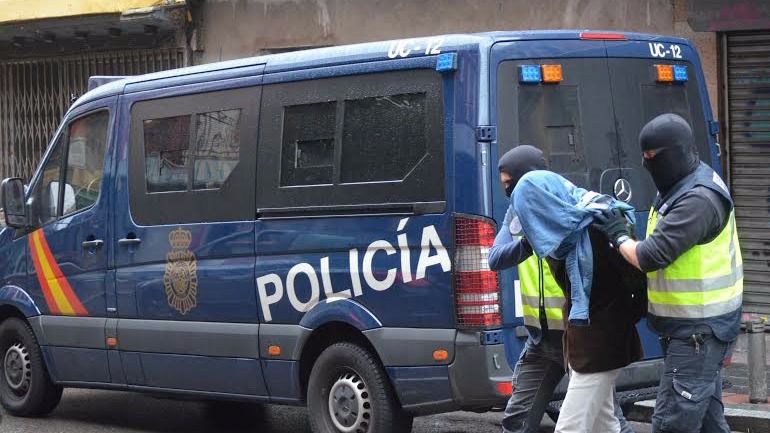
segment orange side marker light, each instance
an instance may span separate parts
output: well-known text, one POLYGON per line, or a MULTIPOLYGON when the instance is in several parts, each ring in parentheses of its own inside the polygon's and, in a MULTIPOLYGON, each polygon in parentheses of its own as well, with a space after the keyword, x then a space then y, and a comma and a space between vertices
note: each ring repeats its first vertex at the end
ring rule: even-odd
POLYGON ((449 358, 449 354, 447 350, 443 349, 438 349, 433 352, 433 356, 434 360, 439 361, 445 361, 449 358))

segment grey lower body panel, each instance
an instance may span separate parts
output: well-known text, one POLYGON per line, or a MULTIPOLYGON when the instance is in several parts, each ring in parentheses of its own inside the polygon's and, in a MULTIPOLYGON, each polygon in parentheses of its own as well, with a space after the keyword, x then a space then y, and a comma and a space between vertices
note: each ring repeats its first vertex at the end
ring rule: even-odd
POLYGON ((55 346, 75 348, 100 349, 106 349, 106 335, 105 331, 107 319, 96 317, 81 317, 63 316, 44 315, 28 318, 40 346, 55 346))
POLYGON ((259 324, 206 322, 160 320, 118 319, 117 327, 118 347, 121 351, 152 353, 164 353, 186 355, 196 355, 217 357, 248 358, 259 359, 259 324))
POLYGON ((457 331, 453 329, 404 328, 383 327, 365 331, 363 333, 376 349, 382 362, 386 367, 405 366, 425 366, 446 365, 454 359, 455 353, 455 339, 457 331), (448 354, 446 361, 436 361, 433 357, 433 352, 439 349, 447 350, 448 354))

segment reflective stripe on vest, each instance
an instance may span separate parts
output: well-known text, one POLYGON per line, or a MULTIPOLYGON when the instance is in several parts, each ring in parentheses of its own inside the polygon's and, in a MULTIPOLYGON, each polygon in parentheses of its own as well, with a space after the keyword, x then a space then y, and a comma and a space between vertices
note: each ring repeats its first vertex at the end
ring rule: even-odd
MULTIPOLYGON (((648 288, 649 312, 655 316, 676 318, 697 319, 718 316, 732 312, 741 307, 743 288, 743 263, 736 228, 734 211, 731 211, 728 223, 716 238, 707 244, 693 246, 664 269, 647 274, 648 288)), ((647 227, 647 233, 652 233, 657 225, 658 213, 651 209, 647 227)))
POLYGON ((539 308, 540 302, 540 266, 542 266, 543 280, 544 304, 547 324, 550 330, 564 330, 563 315, 563 307, 566 301, 562 290, 558 285, 550 271, 549 266, 534 255, 518 265, 523 316, 525 325, 541 329, 539 308))

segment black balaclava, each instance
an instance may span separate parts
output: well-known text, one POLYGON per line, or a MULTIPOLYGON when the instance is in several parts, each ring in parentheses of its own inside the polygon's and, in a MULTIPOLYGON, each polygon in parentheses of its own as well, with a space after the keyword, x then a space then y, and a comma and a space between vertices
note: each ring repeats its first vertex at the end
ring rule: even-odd
POLYGON ((643 164, 650 173, 655 184, 661 196, 665 196, 676 183, 697 169, 699 162, 699 157, 694 142, 693 132, 687 121, 679 115, 671 113, 666 113, 656 117, 646 124, 642 129, 639 136, 639 142, 642 151, 657 150, 655 157, 651 159, 644 159, 643 164))
POLYGON ((512 180, 511 184, 505 189, 506 195, 510 197, 514 188, 522 176, 531 171, 547 169, 547 165, 542 151, 534 146, 528 145, 520 145, 508 151, 500 158, 498 166, 500 172, 505 172, 511 176, 512 180))

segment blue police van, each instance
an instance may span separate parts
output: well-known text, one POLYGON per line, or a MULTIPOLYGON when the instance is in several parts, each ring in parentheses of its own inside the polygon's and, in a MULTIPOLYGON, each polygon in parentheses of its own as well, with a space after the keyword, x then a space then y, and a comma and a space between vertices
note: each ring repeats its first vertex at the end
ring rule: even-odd
MULTIPOLYGON (((518 143, 532 143, 544 149, 552 168, 584 187, 619 197, 635 206, 643 222, 656 192, 643 168, 636 137, 642 125, 661 112, 676 112, 692 122, 702 158, 719 171, 717 123, 713 121, 698 55, 689 40, 648 34, 566 31, 528 31, 439 36, 318 49, 211 64, 134 77, 103 77, 69 109, 32 180, 6 179, 1 188, 6 225, 0 235, 0 400, 8 412, 20 416, 44 415, 56 408, 64 387, 104 388, 195 397, 309 406, 313 432, 409 432, 413 416, 456 410, 485 410, 503 405, 511 390, 511 376, 525 337, 515 271, 490 272, 486 257, 508 202, 498 182, 497 157, 518 143)), ((642 322, 647 360, 628 367, 617 383, 620 389, 640 389, 658 382, 660 348, 642 322)))

